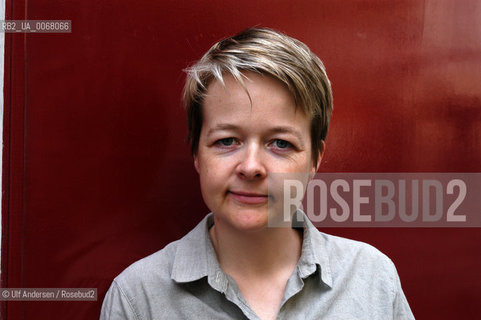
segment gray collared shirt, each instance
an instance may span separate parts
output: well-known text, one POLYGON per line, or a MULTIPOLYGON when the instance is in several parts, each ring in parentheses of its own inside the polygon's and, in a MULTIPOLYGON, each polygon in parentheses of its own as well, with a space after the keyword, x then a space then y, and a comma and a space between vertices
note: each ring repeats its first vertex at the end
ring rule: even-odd
MULTIPOLYGON (((213 223, 212 213, 204 218, 195 228, 180 240, 172 242, 163 249, 134 263, 115 278, 103 301, 100 319, 170 319, 259 319, 243 297, 234 279, 222 271, 217 260, 208 232, 213 223)), ((400 281, 394 265, 390 259, 372 246, 364 243, 330 235, 319 232, 304 215, 302 226, 304 232, 301 257, 295 270, 288 280, 277 319, 414 319, 401 287, 400 281)))

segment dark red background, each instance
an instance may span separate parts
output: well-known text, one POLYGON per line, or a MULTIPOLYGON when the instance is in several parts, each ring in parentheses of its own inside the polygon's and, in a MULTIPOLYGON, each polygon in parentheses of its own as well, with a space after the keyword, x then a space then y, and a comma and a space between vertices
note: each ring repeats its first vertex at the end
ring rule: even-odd
MULTIPOLYGON (((320 171, 329 172, 480 172, 481 157, 481 2, 474 0, 389 1, 385 0, 272 1, 194 1, 56 0, 19 1, 7 0, 6 19, 72 19, 72 34, 7 34, 5 57, 5 99, 2 236, 2 287, 98 287, 98 302, 10 302, 2 304, 2 319, 96 319, 105 293, 113 278, 131 263, 157 250, 186 233, 208 212, 202 201, 188 146, 184 142, 186 127, 180 99, 184 78, 183 69, 199 58, 216 41, 250 26, 266 26, 280 30, 307 43, 324 61, 334 89, 335 110, 327 142, 327 152, 320 171)), ((417 319, 473 319, 481 317, 481 229, 413 229, 328 229, 324 231, 371 243, 391 257, 397 266, 407 298, 417 319)))

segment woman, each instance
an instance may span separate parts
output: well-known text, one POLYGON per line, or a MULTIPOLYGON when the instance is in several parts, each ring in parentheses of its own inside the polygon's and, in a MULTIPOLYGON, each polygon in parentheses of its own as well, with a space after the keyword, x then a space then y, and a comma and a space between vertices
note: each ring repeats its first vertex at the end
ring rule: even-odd
POLYGON ((323 64, 303 43, 271 29, 248 29, 213 46, 198 63, 189 69, 184 94, 188 120, 189 136, 195 167, 199 174, 203 199, 212 212, 195 228, 183 238, 168 245, 158 252, 133 264, 115 279, 104 300, 101 319, 389 319, 413 319, 395 268, 391 260, 374 248, 366 244, 320 233, 307 219, 297 228, 269 228, 269 209, 283 207, 276 205, 280 200, 275 187, 268 188, 269 173, 308 173, 310 179, 318 169, 324 150, 332 104, 331 88, 323 64))

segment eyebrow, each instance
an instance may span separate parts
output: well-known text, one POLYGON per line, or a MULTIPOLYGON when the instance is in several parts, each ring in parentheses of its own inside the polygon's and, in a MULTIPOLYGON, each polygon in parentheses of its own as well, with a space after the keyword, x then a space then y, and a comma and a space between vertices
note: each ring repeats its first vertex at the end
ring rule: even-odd
POLYGON ((221 123, 216 125, 207 132, 207 136, 209 136, 216 131, 229 130, 235 131, 240 129, 239 128, 239 127, 235 125, 226 123, 221 123))
MULTIPOLYGON (((275 133, 286 133, 294 135, 296 137, 302 148, 304 148, 304 145, 301 133, 293 128, 289 126, 278 126, 270 128, 269 129, 268 131, 270 134, 275 133)), ((219 123, 212 128, 207 132, 207 136, 208 136, 217 131, 228 130, 236 131, 240 130, 240 127, 233 124, 225 123, 219 123)))

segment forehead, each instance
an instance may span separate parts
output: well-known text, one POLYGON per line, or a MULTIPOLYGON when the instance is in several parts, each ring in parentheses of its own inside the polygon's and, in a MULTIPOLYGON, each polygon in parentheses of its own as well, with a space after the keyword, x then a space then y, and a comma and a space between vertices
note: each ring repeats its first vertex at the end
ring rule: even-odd
POLYGON ((268 109, 276 108, 280 111, 289 111, 293 113, 302 112, 295 104, 295 100, 285 84, 278 80, 268 75, 251 72, 243 72, 242 76, 243 84, 229 74, 223 76, 223 83, 216 79, 209 83, 204 100, 204 106, 209 110, 215 109, 216 112, 227 111, 231 112, 236 111, 241 111, 247 104, 250 108, 250 111, 255 111, 260 114, 263 111, 269 111, 268 109))
POLYGON ((208 131, 213 127, 220 127, 235 126, 249 132, 258 132, 262 130, 270 130, 274 127, 289 127, 293 128, 303 135, 309 135, 309 121, 301 108, 297 108, 292 94, 282 82, 270 76, 246 71, 244 75, 244 88, 232 75, 225 75, 223 84, 218 80, 212 81, 208 86, 203 106, 203 112, 204 116, 203 127, 208 127, 208 131))

